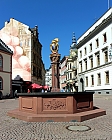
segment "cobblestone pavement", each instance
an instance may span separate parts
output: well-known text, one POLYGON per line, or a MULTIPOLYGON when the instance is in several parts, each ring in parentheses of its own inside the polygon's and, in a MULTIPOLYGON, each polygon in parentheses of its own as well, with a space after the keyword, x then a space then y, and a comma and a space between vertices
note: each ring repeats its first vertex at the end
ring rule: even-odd
POLYGON ((7 116, 7 112, 18 107, 18 99, 14 99, 0 100, 0 140, 112 140, 112 95, 94 95, 94 105, 106 110, 107 113, 108 114, 103 116, 92 119, 82 122, 58 122, 60 123, 54 122, 38 122, 27 122, 23 121, 7 116), (69 131, 66 127, 72 125, 86 125, 90 127, 92 129, 90 130, 81 132, 75 131, 69 131))

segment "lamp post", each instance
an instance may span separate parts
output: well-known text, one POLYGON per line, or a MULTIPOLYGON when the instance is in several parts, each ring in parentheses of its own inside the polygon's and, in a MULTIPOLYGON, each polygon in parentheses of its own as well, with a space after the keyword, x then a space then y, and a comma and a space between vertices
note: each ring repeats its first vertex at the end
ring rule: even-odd
POLYGON ((109 58, 112 63, 112 44, 109 45, 111 45, 109 51, 109 58))
POLYGON ((110 7, 110 0, 108 0, 108 10, 110 7))

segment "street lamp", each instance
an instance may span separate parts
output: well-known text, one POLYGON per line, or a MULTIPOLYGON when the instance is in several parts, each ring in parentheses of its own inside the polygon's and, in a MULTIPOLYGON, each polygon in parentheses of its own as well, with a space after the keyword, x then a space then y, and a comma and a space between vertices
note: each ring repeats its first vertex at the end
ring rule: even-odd
POLYGON ((112 59, 112 44, 110 44, 111 46, 109 50, 109 58, 111 62, 112 59))

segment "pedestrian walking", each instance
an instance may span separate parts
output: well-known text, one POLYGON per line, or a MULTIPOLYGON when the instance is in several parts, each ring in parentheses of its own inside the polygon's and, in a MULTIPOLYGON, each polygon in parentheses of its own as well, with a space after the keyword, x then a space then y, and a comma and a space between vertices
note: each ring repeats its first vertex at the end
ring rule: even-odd
POLYGON ((27 93, 31 93, 29 88, 27 92, 27 93))

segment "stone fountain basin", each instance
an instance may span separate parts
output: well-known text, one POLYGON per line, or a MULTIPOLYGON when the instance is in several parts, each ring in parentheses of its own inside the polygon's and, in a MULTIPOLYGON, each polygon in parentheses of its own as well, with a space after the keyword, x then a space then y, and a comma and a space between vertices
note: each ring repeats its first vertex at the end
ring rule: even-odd
POLYGON ((40 92, 36 93, 18 93, 19 99, 19 109, 18 109, 11 111, 8 112, 8 115, 14 117, 24 120, 29 121, 46 121, 50 120, 55 121, 73 121, 71 120, 81 121, 89 119, 95 117, 103 115, 107 114, 106 113, 105 111, 97 108, 95 109, 93 106, 93 96, 94 92, 51 92, 43 93, 40 92))

